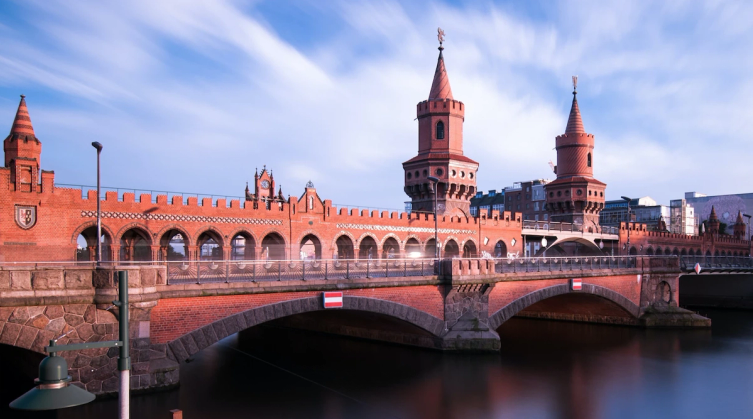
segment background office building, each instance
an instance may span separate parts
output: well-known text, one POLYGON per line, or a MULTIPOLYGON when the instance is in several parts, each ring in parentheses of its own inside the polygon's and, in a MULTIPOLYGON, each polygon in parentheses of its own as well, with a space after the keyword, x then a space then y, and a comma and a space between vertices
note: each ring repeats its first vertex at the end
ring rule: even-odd
POLYGON ((485 214, 486 216, 490 216, 493 210, 499 211, 501 214, 505 209, 505 194, 504 190, 499 191, 493 190, 489 190, 488 193, 478 192, 470 201, 470 214, 475 217, 485 214))
POLYGON ((536 179, 531 181, 519 182, 515 182, 512 186, 504 188, 505 202, 505 210, 522 215, 522 220, 542 221, 546 221, 550 218, 545 208, 546 196, 544 188, 550 181, 545 179, 536 179))
MULTIPOLYGON (((753 211, 753 193, 749 193, 709 196, 696 192, 686 192, 684 199, 671 200, 671 206, 674 208, 691 207, 694 212, 694 228, 695 234, 698 234, 697 226, 704 221, 708 220, 711 212, 713 206, 720 222, 726 224, 726 231, 723 233, 729 234, 733 233, 732 227, 736 220, 738 213, 749 214, 753 211)), ((682 213, 678 209, 678 220, 681 220, 682 213)), ((749 224, 749 218, 744 218, 745 222, 749 224)))
MULTIPOLYGON (((670 223, 670 207, 663 205, 659 205, 655 200, 648 196, 643 197, 630 200, 630 205, 631 221, 646 224, 649 230, 666 230, 670 223)), ((623 199, 606 201, 604 208, 600 214, 600 224, 603 226, 612 226, 617 227, 622 222, 628 221, 628 202, 623 199)))

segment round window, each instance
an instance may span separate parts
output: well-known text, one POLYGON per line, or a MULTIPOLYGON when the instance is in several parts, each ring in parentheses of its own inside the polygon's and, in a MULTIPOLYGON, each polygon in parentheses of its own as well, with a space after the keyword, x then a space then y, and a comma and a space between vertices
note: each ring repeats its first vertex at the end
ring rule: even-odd
POLYGON ((588 193, 589 197, 590 196, 592 195, 592 191, 589 190, 588 193))
POLYGON ((469 172, 469 178, 472 179, 473 179, 474 175, 473 172, 469 172))
POLYGON ((441 168, 437 168, 435 172, 437 176, 442 176, 444 172, 443 171, 441 168))
POLYGON ((603 192, 600 192, 600 197, 603 197, 603 192))
POLYGON ((428 172, 425 168, 423 171, 423 175, 425 178, 428 174, 428 172))
POLYGON ((452 169, 454 170, 451 170, 451 176, 454 177, 458 174, 457 173, 456 170, 452 169))
POLYGON ((580 196, 583 194, 582 190, 578 189, 580 190, 577 190, 577 195, 580 196))
POLYGON ((569 190, 565 190, 565 195, 568 196, 569 196, 569 190))
POLYGON ((419 171, 415 171, 414 175, 417 179, 419 176, 419 171))
POLYGON ((550 192, 549 195, 551 197, 555 196, 554 195, 554 192, 550 192))
POLYGON ((409 171, 407 174, 407 179, 411 179, 412 177, 412 175, 409 171))
POLYGON ((465 177, 465 172, 463 171, 460 172, 460 177, 463 178, 465 177))
POLYGON ((557 191, 557 196, 560 197, 562 193, 561 191, 557 191))

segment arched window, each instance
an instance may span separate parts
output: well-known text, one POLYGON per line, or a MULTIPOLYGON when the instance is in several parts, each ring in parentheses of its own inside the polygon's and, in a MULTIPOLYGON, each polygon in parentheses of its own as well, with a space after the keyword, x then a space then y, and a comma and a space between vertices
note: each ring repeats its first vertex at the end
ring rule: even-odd
POLYGON ((587 165, 588 167, 592 167, 592 158, 591 153, 588 153, 587 158, 587 165))
POLYGON ((310 196, 309 199, 309 209, 312 210, 314 205, 314 200, 313 196, 310 196))
POLYGON ((444 124, 442 121, 438 121, 436 125, 436 139, 439 140, 444 139, 445 135, 444 130, 444 124))

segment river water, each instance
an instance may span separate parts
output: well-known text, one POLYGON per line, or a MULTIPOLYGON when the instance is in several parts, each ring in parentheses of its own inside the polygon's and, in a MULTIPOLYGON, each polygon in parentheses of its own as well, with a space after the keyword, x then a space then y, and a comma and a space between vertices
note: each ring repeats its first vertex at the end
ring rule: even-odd
MULTIPOLYGON (((185 419, 270 418, 674 418, 753 418, 753 311, 701 311, 714 320, 712 330, 656 330, 514 318, 500 328, 502 351, 497 354, 444 354, 440 352, 284 329, 257 328, 229 337, 195 355, 192 361, 181 368, 181 388, 172 391, 132 397, 132 418, 170 418, 170 409, 181 408, 185 419)), ((115 399, 59 411, 57 417, 74 419, 117 417, 115 399)), ((0 410, 0 416, 23 417, 14 413, 0 410)))

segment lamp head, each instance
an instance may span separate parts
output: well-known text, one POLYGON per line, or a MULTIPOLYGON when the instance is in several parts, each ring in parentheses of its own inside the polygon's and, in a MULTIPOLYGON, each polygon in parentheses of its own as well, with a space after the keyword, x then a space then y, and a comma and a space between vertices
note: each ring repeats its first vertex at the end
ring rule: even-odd
POLYGON ((440 180, 436 177, 432 176, 428 176, 427 179, 434 183, 438 183, 439 181, 440 180))
POLYGON ((630 198, 625 196, 621 196, 622 199, 629 202, 629 201, 633 200, 630 198))
MULTIPOLYGON (((68 370, 67 363, 63 357, 58 356, 54 353, 42 360, 39 366, 39 378, 35 380, 36 386, 9 404, 10 408, 24 410, 53 410, 85 404, 95 400, 94 395, 76 386, 70 385, 71 377, 67 374, 68 370)), ((53 341, 50 346, 55 346, 53 341)))
POLYGON ((97 149, 98 152, 101 152, 103 148, 102 144, 96 141, 91 143, 92 146, 97 149))

